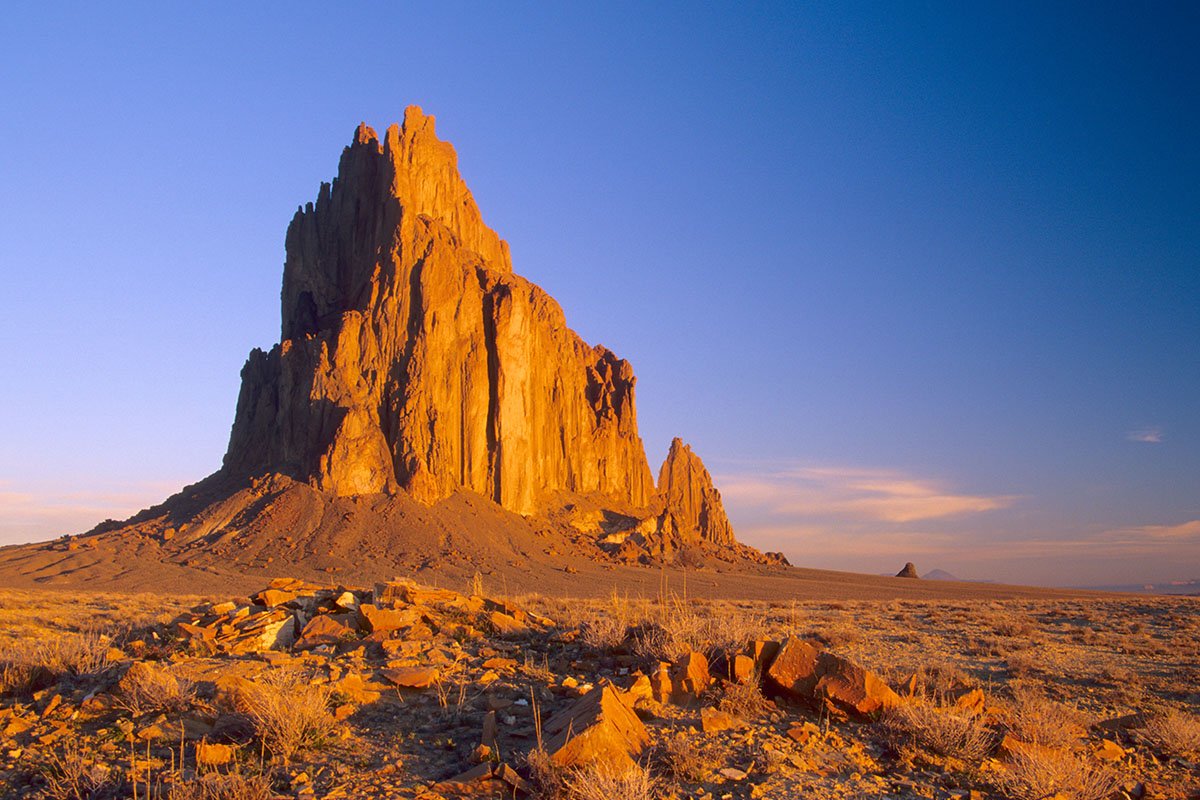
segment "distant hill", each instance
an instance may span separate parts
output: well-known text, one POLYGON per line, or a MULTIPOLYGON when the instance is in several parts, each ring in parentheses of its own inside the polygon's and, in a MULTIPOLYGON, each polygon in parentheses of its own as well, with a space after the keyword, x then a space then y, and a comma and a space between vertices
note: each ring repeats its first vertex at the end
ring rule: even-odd
POLYGON ((963 580, 950 573, 941 569, 934 569, 922 576, 925 580, 957 581, 963 580))

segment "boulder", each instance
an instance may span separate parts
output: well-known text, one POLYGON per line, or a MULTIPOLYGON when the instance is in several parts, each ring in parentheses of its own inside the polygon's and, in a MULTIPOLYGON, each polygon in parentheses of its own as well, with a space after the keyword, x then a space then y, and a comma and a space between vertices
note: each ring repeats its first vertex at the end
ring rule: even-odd
POLYGON ((905 578, 911 578, 918 579, 920 577, 915 566, 912 562, 907 562, 901 570, 901 571, 896 574, 896 577, 905 578))
POLYGON ((899 696, 877 676, 845 658, 819 650, 810 643, 790 637, 782 646, 767 672, 768 687, 776 694, 842 715, 866 717, 899 703, 899 696))
POLYGON ((305 625, 299 637, 293 646, 293 650, 306 650, 321 646, 335 646, 341 642, 351 640, 358 636, 358 628, 353 614, 345 614, 317 615, 305 625))
POLYGON ((383 677, 398 687, 419 689, 428 687, 436 683, 440 676, 439 672, 436 668, 412 666, 414 667, 401 667, 386 669, 382 671, 383 677))
POLYGON ((635 759, 649 743, 649 735, 641 721, 612 684, 605 683, 594 688, 545 723, 544 730, 547 736, 546 748, 552 761, 560 766, 571 767, 594 763, 622 771, 634 765, 635 759))
POLYGON ((422 613, 417 609, 411 608, 395 609, 378 607, 372 604, 363 603, 359 606, 358 613, 363 629, 370 633, 395 631, 411 627, 422 622, 422 613))

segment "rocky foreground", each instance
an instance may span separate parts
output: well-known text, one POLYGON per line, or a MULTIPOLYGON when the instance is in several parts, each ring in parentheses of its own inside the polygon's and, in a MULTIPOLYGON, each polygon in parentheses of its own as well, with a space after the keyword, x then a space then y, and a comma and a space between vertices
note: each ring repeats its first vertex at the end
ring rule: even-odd
POLYGON ((471 797, 688 798, 888 797, 893 798, 1188 798, 1200 788, 1197 653, 1173 638, 1196 636, 1195 604, 1186 600, 1135 606, 1093 604, 1094 619, 1075 627, 1070 604, 976 604, 968 621, 953 608, 896 604, 849 608, 695 603, 665 593, 657 602, 556 603, 534 596, 514 603, 445 589, 392 580, 368 590, 281 579, 249 598, 206 602, 117 633, 92 630, 39 638, 39 625, 65 625, 57 611, 38 611, 48 596, 4 595, 5 655, 0 658, 0 796, 67 798, 471 797), (889 618, 923 620, 925 629, 889 624, 889 618), (948 645, 971 661, 948 661, 948 645))

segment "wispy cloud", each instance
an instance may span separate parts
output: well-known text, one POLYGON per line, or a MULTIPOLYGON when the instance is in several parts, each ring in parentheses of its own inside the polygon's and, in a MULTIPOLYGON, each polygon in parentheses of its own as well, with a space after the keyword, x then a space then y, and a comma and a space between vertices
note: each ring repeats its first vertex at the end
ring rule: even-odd
POLYGON ((1129 441, 1145 443, 1161 443, 1163 440, 1163 432, 1161 428, 1156 426, 1144 427, 1127 432, 1126 437, 1129 441))
POLYGON ((719 477, 723 496, 739 504, 754 504, 774 514, 805 518, 830 517, 891 523, 905 523, 970 515, 1007 507, 1017 499, 1013 496, 968 494, 954 491, 939 482, 887 470, 832 467, 795 466, 750 474, 728 474, 719 477))
POLYGON ((1145 577, 1178 573, 1178 564, 1200 564, 1200 519, 1108 526, 1045 517, 1036 498, 999 492, 965 491, 947 481, 896 470, 780 462, 730 462, 714 476, 740 539, 764 549, 781 550, 799 565, 867 572, 893 572, 907 560, 926 570, 938 565, 962 576, 1056 585, 1140 582, 1145 577))

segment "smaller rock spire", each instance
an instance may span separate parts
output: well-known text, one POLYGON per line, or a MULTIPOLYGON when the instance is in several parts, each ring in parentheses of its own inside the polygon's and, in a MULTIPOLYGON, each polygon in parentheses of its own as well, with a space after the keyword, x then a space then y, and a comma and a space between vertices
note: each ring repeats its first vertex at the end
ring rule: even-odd
POLYGON ((699 458, 679 437, 672 440, 668 455, 660 470, 657 487, 665 508, 660 519, 659 530, 665 534, 676 535, 684 542, 705 541, 720 545, 731 545, 735 543, 733 531, 722 505, 720 494, 713 484, 711 476, 699 458))

